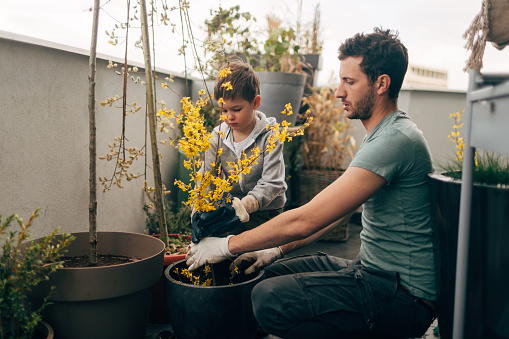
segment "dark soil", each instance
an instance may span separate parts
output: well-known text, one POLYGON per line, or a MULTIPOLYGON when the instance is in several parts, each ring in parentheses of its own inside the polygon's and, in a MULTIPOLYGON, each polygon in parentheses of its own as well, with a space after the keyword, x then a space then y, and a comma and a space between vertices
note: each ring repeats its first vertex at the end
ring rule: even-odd
POLYGON ((47 339, 48 337, 47 333, 44 333, 36 329, 33 334, 31 338, 32 339, 47 339))
MULTIPOLYGON (((176 255, 187 254, 188 248, 191 243, 191 236, 186 234, 169 234, 169 245, 166 249, 165 254, 168 255, 176 255)), ((155 234, 154 237, 160 239, 160 234, 155 234)))
POLYGON ((126 263, 134 262, 137 260, 132 258, 123 256, 109 255, 98 255, 97 260, 97 265, 91 265, 89 262, 89 255, 82 255, 84 256, 62 257, 64 264, 63 264, 65 268, 90 267, 95 266, 99 267, 108 266, 126 263))
MULTIPOLYGON (((244 274, 243 272, 246 267, 239 267, 239 274, 232 274, 229 268, 232 261, 228 259, 224 261, 216 264, 211 264, 214 278, 212 286, 222 286, 242 283, 252 279, 258 275, 258 272, 248 275, 244 274)), ((178 274, 173 268, 170 272, 170 276, 177 281, 189 284, 193 284, 186 275, 181 275, 182 269, 187 269, 188 267, 185 261, 174 264, 174 268, 178 268, 178 274)), ((203 266, 192 272, 194 277, 199 277, 199 281, 202 282, 211 277, 211 274, 207 274, 203 266)))

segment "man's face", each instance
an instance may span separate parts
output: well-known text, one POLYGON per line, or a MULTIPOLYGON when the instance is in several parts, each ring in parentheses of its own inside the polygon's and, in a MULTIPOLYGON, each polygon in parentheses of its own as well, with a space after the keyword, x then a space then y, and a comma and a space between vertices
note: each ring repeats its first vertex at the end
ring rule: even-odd
POLYGON ((336 97, 341 98, 343 103, 343 107, 346 112, 349 119, 355 119, 366 120, 370 118, 372 114, 375 101, 375 91, 367 76, 362 70, 360 66, 363 57, 348 57, 341 61, 340 72, 340 83, 336 91, 336 97))

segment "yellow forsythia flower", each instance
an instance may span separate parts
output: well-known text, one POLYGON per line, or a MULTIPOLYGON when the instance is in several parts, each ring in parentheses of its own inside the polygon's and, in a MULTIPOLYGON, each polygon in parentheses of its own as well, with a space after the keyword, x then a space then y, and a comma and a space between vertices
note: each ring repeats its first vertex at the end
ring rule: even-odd
MULTIPOLYGON (((226 91, 231 90, 233 90, 233 88, 230 81, 227 82, 222 84, 221 87, 225 87, 226 89, 226 91)), ((223 102, 224 104, 224 99, 223 102)))
POLYGON ((218 76, 221 78, 225 78, 230 74, 232 73, 230 68, 228 67, 229 68, 225 68, 221 70, 218 76))

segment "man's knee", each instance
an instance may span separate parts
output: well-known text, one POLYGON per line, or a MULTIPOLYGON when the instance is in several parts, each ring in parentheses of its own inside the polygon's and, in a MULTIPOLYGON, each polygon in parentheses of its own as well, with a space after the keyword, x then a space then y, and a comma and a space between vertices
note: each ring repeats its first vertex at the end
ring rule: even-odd
POLYGON ((276 319, 279 312, 277 309, 279 303, 274 293, 275 293, 273 284, 272 279, 266 279, 256 285, 252 291, 251 296, 253 311, 256 318, 258 322, 263 328, 267 329, 273 326, 272 322, 276 319))
POLYGON ((302 297, 302 287, 293 275, 284 275, 266 279, 255 286, 252 292, 251 296, 254 314, 260 325, 271 333, 276 334, 286 331, 308 318, 312 315, 312 310, 307 299, 302 297))

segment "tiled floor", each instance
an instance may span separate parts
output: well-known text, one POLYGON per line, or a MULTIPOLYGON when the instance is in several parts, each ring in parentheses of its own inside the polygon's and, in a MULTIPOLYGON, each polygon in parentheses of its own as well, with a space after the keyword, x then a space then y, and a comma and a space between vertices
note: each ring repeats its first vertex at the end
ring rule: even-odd
MULTIPOLYGON (((358 254, 360 246, 360 239, 359 235, 362 228, 360 225, 359 215, 355 214, 352 218, 349 228, 349 236, 347 241, 343 242, 333 242, 319 241, 286 255, 289 256, 294 256, 306 254, 312 254, 320 251, 331 255, 349 259, 354 259, 358 254)), ((145 339, 175 339, 169 335, 171 335, 171 326, 163 324, 149 324, 147 328, 147 334, 145 339)), ((433 334, 435 327, 438 325, 436 320, 421 339, 433 339, 438 338, 433 334)), ((278 337, 270 335, 263 337, 256 337, 260 339, 277 339, 278 337)))

